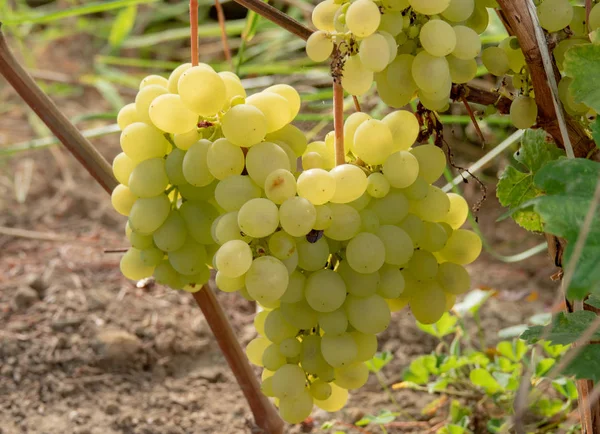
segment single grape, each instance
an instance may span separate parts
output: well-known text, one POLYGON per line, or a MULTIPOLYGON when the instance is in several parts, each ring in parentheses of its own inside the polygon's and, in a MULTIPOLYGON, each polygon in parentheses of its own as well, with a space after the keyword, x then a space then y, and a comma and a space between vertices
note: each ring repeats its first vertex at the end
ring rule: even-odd
POLYGON ((312 229, 316 221, 316 210, 313 204, 305 198, 296 196, 288 199, 279 207, 279 221, 283 230, 293 236, 299 237, 308 234, 312 229))
POLYGON ((348 325, 348 321, 347 316, 344 309, 341 308, 331 312, 319 313, 318 318, 320 328, 327 334, 336 335, 343 334, 346 330, 348 325))
POLYGON ((509 71, 510 67, 509 61, 508 57, 506 53, 502 48, 496 47, 488 47, 482 51, 481 58, 484 65, 488 70, 492 74, 498 77, 502 77, 509 71))
POLYGON ((139 116, 136 107, 135 103, 131 103, 124 106, 119 112, 117 116, 117 123, 122 132, 127 126, 133 123, 138 122, 142 122, 142 120, 139 116))
POLYGON ((368 182, 365 172, 357 166, 349 164, 343 164, 335 167, 329 172, 335 181, 336 186, 334 195, 329 199, 333 203, 349 203, 359 198, 366 190, 368 182))
POLYGON ((173 210, 162 225, 157 230, 153 235, 153 240, 157 247, 166 252, 173 251, 178 249, 184 245, 187 234, 187 230, 185 222, 178 210, 173 210))
POLYGON ((132 193, 130 189, 126 185, 119 184, 114 189, 111 194, 111 203, 114 209, 120 214, 128 217, 134 204, 137 201, 138 197, 132 193))
POLYGON ((216 268, 218 269, 220 273, 227 277, 232 278, 240 277, 247 272, 252 264, 252 252, 248 244, 240 240, 231 240, 222 245, 219 249, 215 257, 216 268))
POLYGON ((289 280, 289 274, 284 264, 276 258, 271 256, 262 256, 254 260, 246 273, 246 278, 245 282, 247 290, 252 297, 259 301, 273 301, 279 299, 285 292, 288 286, 289 280))
POLYGON ((330 254, 328 245, 325 237, 323 237, 314 243, 306 241, 300 242, 297 245, 298 261, 298 267, 307 271, 316 271, 324 267, 330 254))
POLYGON ((413 113, 405 110, 397 110, 390 113, 383 118, 382 122, 387 125, 392 134, 393 144, 393 148, 394 152, 407 150, 414 144, 420 131, 420 127, 418 121, 413 113))
POLYGON ((169 181, 165 168, 165 160, 162 158, 153 158, 140 162, 133 170, 129 179, 129 187, 132 193, 139 197, 151 197, 159 195, 167 188, 169 181))
POLYGON ((383 241, 385 248, 385 262, 389 264, 401 266, 407 264, 413 254, 413 244, 411 239, 405 231, 394 225, 381 225, 376 235, 383 241))
POLYGON ((457 36, 451 25, 444 21, 440 20, 430 20, 422 26, 421 31, 419 36, 422 47, 432 56, 441 57, 448 55, 455 49, 457 41, 457 36))
POLYGON ((232 143, 241 147, 250 147, 262 141, 265 137, 267 130, 267 118, 259 108, 248 104, 239 104, 228 110, 221 119, 221 125, 224 136, 232 143))
POLYGON ((211 231, 212 225, 219 215, 219 213, 217 209, 209 203, 198 201, 187 201, 180 206, 179 210, 186 223, 186 225, 189 235, 198 242, 202 244, 209 245, 214 243, 211 231))
POLYGON ((444 248, 440 250, 440 254, 445 260, 462 265, 466 265, 471 263, 480 255, 482 248, 482 242, 479 236, 473 232, 462 229, 456 229, 448 240, 444 248))
POLYGON ((368 296, 375 293, 380 281, 380 277, 378 272, 375 272, 366 274, 355 271, 348 263, 348 261, 341 261, 336 270, 345 282, 347 291, 350 294, 362 297, 368 296))
POLYGON ((233 175, 222 180, 217 183, 214 195, 216 201, 220 207, 227 211, 238 211, 244 204, 252 199, 260 198, 262 192, 259 186, 254 183, 248 175, 233 175))
POLYGON ((443 12, 447 9, 450 4, 450 0, 409 0, 410 4, 415 11, 421 14, 428 15, 434 15, 439 14, 443 12))
POLYGON ((463 266, 450 262, 445 262, 439 265, 438 272, 436 277, 437 281, 441 286, 444 292, 455 295, 459 295, 467 292, 471 286, 471 280, 468 272, 463 266))
POLYGON ((142 259, 140 250, 132 247, 122 256, 120 263, 120 269, 122 274, 127 278, 133 280, 139 280, 151 276, 154 270, 153 266, 145 265, 142 259))
POLYGON ((192 111, 202 116, 213 116, 223 107, 226 102, 226 88, 222 78, 214 71, 204 66, 194 66, 184 71, 181 75, 178 81, 178 92, 181 97, 182 102, 192 111))
POLYGON ((356 112, 349 115, 344 124, 344 146, 346 154, 353 149, 354 139, 354 135, 358 127, 365 121, 372 118, 367 113, 361 112, 356 112))
POLYGON ((241 148, 233 144, 226 139, 222 138, 217 140, 209 146, 206 156, 206 164, 211 174, 217 179, 222 180, 230 176, 240 175, 244 169, 245 162, 244 158, 244 154, 241 148))
POLYGON ((317 62, 322 62, 328 59, 333 51, 334 45, 331 39, 326 32, 320 30, 311 34, 307 40, 306 45, 306 51, 307 55, 312 61, 317 62))
POLYGON ((441 13, 442 17, 449 21, 456 22, 461 22, 467 20, 472 14, 474 10, 475 6, 475 0, 450 0, 450 5, 441 13))
POLYGON ((347 366, 340 367, 335 369, 335 384, 346 389, 358 389, 365 385, 368 379, 369 374, 369 370, 365 364, 359 361, 358 363, 354 363, 347 366))
POLYGON ((346 297, 346 286, 343 280, 338 274, 331 270, 325 269, 312 273, 307 279, 305 287, 305 296, 307 301, 311 308, 318 312, 331 312, 342 306, 346 297), (327 292, 322 289, 327 287, 327 292))
POLYGON ((468 27, 460 25, 453 28, 456 35, 456 45, 452 53, 452 55, 459 59, 466 60, 470 60, 476 58, 481 51, 481 41, 479 35, 472 29, 468 27))
POLYGON ((379 72, 385 69, 390 61, 388 43, 386 39, 382 34, 374 33, 362 40, 359 47, 359 56, 362 64, 368 69, 374 72, 379 72))
POLYGON ((438 321, 442 316, 446 310, 446 298, 440 286, 436 282, 432 282, 425 285, 422 291, 418 291, 412 294, 409 302, 411 310, 416 320, 423 324, 432 324, 438 321))
POLYGON ((378 295, 374 294, 367 297, 359 297, 352 295, 348 295, 344 304, 346 312, 348 316, 349 322, 357 331, 367 334, 375 334, 384 331, 389 325, 391 318, 391 314, 387 304, 383 298, 378 295))
POLYGON ((442 175, 446 165, 446 157, 442 149, 434 145, 420 145, 410 150, 410 153, 418 160, 419 174, 425 181, 431 184, 435 182, 442 175))
POLYGON ((296 179, 292 173, 285 169, 277 169, 269 174, 266 178, 264 188, 267 198, 277 204, 282 204, 287 200, 295 196, 297 190, 296 183, 296 179))
POLYGON ((384 243, 375 235, 367 232, 363 232, 356 235, 348 244, 346 248, 346 258, 350 266, 357 272, 366 274, 373 273, 380 269, 384 262, 386 253, 384 243))
POLYGON ((409 203, 404 194, 397 190, 393 190, 387 195, 380 199, 374 200, 370 207, 377 215, 380 223, 384 225, 391 224, 397 224, 405 218, 409 211, 409 203))
POLYGON ((134 231, 144 234, 150 234, 156 231, 162 225, 169 215, 171 207, 171 203, 165 194, 161 194, 154 197, 137 199, 131 208, 129 215, 129 224, 134 231))
MULTIPOLYGON (((373 72, 365 67, 362 63, 358 54, 347 58, 344 64, 342 83, 344 90, 350 94, 358 96, 365 94, 371 87, 373 80, 373 72)), ((377 6, 369 0, 357 0, 363 2, 367 2, 377 6)))
POLYGON ((196 127, 198 120, 198 115, 186 107, 183 103, 179 95, 171 94, 164 94, 153 99, 149 107, 149 115, 153 124, 163 131, 173 134, 179 134, 187 132, 196 127))
POLYGON ((309 200, 314 205, 322 205, 330 201, 333 196, 334 196, 336 188, 336 180, 330 173, 322 169, 310 169, 302 172, 298 178, 297 185, 298 195, 309 200))
POLYGON ((147 159, 162 157, 166 154, 167 150, 168 142, 162 134, 157 128, 141 122, 136 122, 127 126, 121 134, 120 139, 121 147, 124 153, 136 163, 140 162, 147 159))
POLYGON ((568 0, 544 0, 537 8, 537 13, 541 26, 549 32, 552 33, 557 32, 567 27, 573 18, 574 12, 573 7, 568 0))
POLYGON ((260 198, 256 198, 249 201, 242 206, 238 213, 238 223, 241 230, 248 235, 257 238, 265 237, 275 232, 279 224, 279 211, 276 205, 268 199, 260 198))
POLYGON ((208 169, 208 151, 212 144, 209 140, 200 140, 189 148, 184 157, 182 166, 183 174, 187 182, 192 185, 198 187, 203 187, 208 185, 215 179, 208 169))
POLYGON ((263 91, 250 96, 246 100, 246 104, 256 107, 263 113, 267 121, 267 133, 273 132, 279 130, 292 120, 292 113, 290 105, 287 99, 282 96, 272 92, 263 91))
POLYGON ((365 38, 373 34, 377 29, 381 20, 381 14, 377 5, 372 0, 358 0, 350 4, 350 6, 346 12, 346 24, 351 32, 358 37, 365 38))
POLYGON ((266 142, 262 142, 255 145, 249 149, 246 155, 246 168, 251 179, 259 186, 264 186, 267 178, 272 172, 278 169, 291 170, 289 158, 283 149, 274 143, 266 142))
POLYGON ((404 278, 397 266, 385 265, 379 272, 380 278, 380 282, 377 288, 377 294, 386 299, 391 299, 399 297, 403 292, 405 284, 404 278))
POLYGON ((388 156, 392 153, 393 147, 393 139, 392 134, 388 126, 381 121, 373 119, 368 119, 361 123, 356 130, 354 136, 354 142, 352 150, 354 154, 370 165, 375 165, 382 164, 388 156))
POLYGON ((325 0, 318 3, 314 8, 312 12, 312 21, 314 26, 319 30, 325 32, 335 31, 334 22, 334 16, 336 12, 340 7, 340 4, 332 0, 325 0))
POLYGON ((521 129, 526 129, 531 127, 537 123, 538 108, 534 99, 520 94, 512 103, 510 109, 510 119, 515 127, 521 129))
POLYGON ((436 57, 424 50, 417 54, 412 65, 412 72, 413 78, 420 89, 430 92, 433 92, 439 89, 441 85, 449 80, 450 74, 448 62, 445 57, 436 57))
POLYGON ((324 233, 328 238, 339 241, 349 240, 358 233, 361 223, 360 213, 347 204, 334 204, 332 203, 328 205, 332 213, 332 221, 329 228, 325 229, 324 233))

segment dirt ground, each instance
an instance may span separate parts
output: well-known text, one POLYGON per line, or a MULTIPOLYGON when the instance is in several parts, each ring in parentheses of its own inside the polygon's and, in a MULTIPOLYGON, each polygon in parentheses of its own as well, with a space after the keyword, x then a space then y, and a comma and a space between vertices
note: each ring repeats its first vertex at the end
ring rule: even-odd
MULTIPOLYGON (((14 158, 0 158, 0 434, 66 434, 165 434, 198 433, 230 434, 251 432, 251 414, 204 320, 190 295, 154 285, 139 287, 121 276, 118 268, 119 254, 104 253, 104 249, 124 247, 124 218, 112 210, 108 196, 63 148, 55 147, 47 150, 20 154, 14 158), (18 233, 15 228, 37 232, 18 233)), ((499 292, 481 311, 486 337, 493 342, 499 329, 522 322, 531 315, 550 308, 557 287, 548 277, 556 271, 544 253, 517 264, 504 264, 485 253, 470 268, 474 287, 491 287, 499 292), (523 301, 533 291, 540 295, 535 302, 523 301)), ((433 350, 436 341, 416 328, 409 312, 396 313, 391 326, 380 338, 380 349, 393 352, 395 358, 383 371, 388 383, 396 382, 413 357, 433 350)), ((526 233, 510 221, 495 222, 503 212, 489 183, 488 197, 478 216, 488 241, 503 254, 517 253, 542 241, 541 237, 526 233)), ((374 377, 365 387, 353 395, 346 409, 334 415, 315 411, 313 432, 320 432, 321 422, 335 419, 349 424, 367 414, 386 409, 397 411, 374 377)), ((34 137, 30 121, 32 115, 5 83, 0 80, 0 99, 11 106, 0 116, 0 147, 34 137)), ((245 344, 255 336, 252 325, 254 306, 240 297, 222 293, 217 295, 227 312, 241 343, 245 344)), ((107 108, 93 90, 86 90, 84 95, 54 98, 61 109, 69 115, 100 111, 107 108)), ((419 411, 432 397, 406 390, 393 392, 401 410, 420 419, 419 411)), ((118 137, 114 135, 93 141, 108 159, 118 153, 118 137)), ((459 160, 472 161, 484 152, 475 145, 464 143, 455 147, 459 160)), ((54 64, 48 69, 69 74, 77 72, 78 61, 54 64)), ((498 161, 485 172, 491 178, 497 175, 506 161, 498 161)), ((480 193, 474 182, 465 189, 470 200, 475 201, 480 193)), ((408 432, 408 428, 390 425, 389 433, 408 432)), ((289 432, 310 432, 311 426, 293 427, 289 432)), ((87 122, 81 126, 89 129, 102 123, 87 122)), ((370 427, 362 432, 382 432, 370 427)), ((339 425, 340 430, 356 431, 339 425)), ((427 432, 422 427, 413 432, 427 432)))

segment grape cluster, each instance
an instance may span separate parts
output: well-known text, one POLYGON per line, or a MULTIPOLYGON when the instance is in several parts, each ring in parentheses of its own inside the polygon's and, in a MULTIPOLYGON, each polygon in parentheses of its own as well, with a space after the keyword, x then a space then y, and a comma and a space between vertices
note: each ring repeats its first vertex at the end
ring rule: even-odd
POLYGON ((475 77, 477 72, 476 58, 481 52, 480 34, 487 28, 489 17, 486 7, 497 7, 495 0, 352 0, 325 0, 316 6, 311 19, 318 30, 308 39, 306 49, 308 56, 314 61, 323 61, 330 56, 335 42, 343 56, 343 71, 342 85, 347 92, 354 95, 361 95, 367 92, 375 80, 380 98, 389 106, 399 108, 409 103, 415 93, 423 105, 430 110, 442 110, 448 106, 452 83, 465 83, 475 77))
POLYGON ((114 159, 113 170, 120 183, 111 197, 115 210, 129 217, 126 233, 133 247, 122 257, 121 270, 126 277, 137 280, 154 274, 157 281, 175 288, 196 292, 209 278, 209 268, 216 270, 216 284, 224 292, 237 292, 262 306, 254 321, 258 335, 246 348, 251 363, 264 367, 262 389, 266 395, 274 398, 285 421, 297 423, 309 416, 314 404, 331 412, 344 406, 350 389, 362 387, 369 375, 365 363, 377 351, 377 334, 388 328, 392 312, 409 305, 418 322, 434 323, 453 305, 456 295, 468 291, 471 279, 463 266, 473 261, 481 252, 481 241, 474 233, 460 228, 468 215, 468 206, 461 196, 446 193, 432 185, 442 173, 446 164, 444 152, 432 145, 414 146, 420 127, 413 113, 395 110, 380 121, 360 112, 350 115, 345 122, 347 164, 334 166, 335 134, 329 133, 324 140, 308 144, 305 135, 291 123, 300 109, 300 96, 290 85, 276 85, 248 97, 238 77, 231 73, 217 73, 208 66, 179 66, 168 79, 153 75, 143 79, 135 102, 124 107, 118 115, 123 152, 114 159))

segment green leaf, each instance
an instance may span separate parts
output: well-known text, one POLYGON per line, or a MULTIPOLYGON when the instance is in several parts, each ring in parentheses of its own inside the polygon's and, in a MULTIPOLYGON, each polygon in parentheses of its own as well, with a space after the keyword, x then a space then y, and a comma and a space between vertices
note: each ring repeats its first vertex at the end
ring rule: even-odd
POLYGON ((550 342, 548 341, 544 341, 542 345, 546 353, 551 357, 557 358, 563 354, 568 350, 570 346, 568 345, 562 345, 558 344, 554 345, 550 342))
MULTIPOLYGON (((497 197, 502 205, 511 209, 516 208, 527 201, 540 195, 542 191, 533 184, 534 176, 543 165, 564 155, 563 151, 557 148, 555 144, 548 142, 546 133, 542 130, 529 130, 524 133, 521 148, 513 155, 520 167, 508 166, 500 178, 497 187, 497 197)), ((528 230, 542 232, 542 227, 539 215, 531 210, 519 210, 512 214, 513 219, 521 226, 528 230)))
POLYGON ((592 136, 596 145, 596 146, 600 148, 600 118, 597 117, 595 121, 593 122, 591 126, 592 136))
POLYGON ((600 111, 600 88, 597 84, 597 79, 600 74, 600 46, 593 44, 586 44, 571 47, 565 55, 564 68, 564 74, 574 79, 570 86, 570 90, 576 102, 582 102, 592 108, 596 111, 600 111))
POLYGON ((580 350, 576 357, 569 363, 563 372, 564 375, 569 376, 573 376, 578 379, 589 379, 595 382, 600 381, 600 344, 588 344, 581 348, 574 347, 569 351, 575 351, 580 350))
POLYGON ((501 329, 498 333, 498 337, 501 339, 508 339, 517 337, 521 335, 528 327, 526 324, 520 324, 518 325, 512 326, 501 329))
POLYGON ((600 295, 594 294, 593 294, 586 300, 586 304, 587 304, 593 307, 598 308, 600 309, 600 295))
POLYGON ((519 362, 522 358, 527 352, 527 345, 521 340, 516 340, 514 341, 503 341, 499 343, 496 348, 499 353, 514 362, 519 362))
MULTIPOLYGON (((571 259, 577 240, 578 236, 591 203, 597 183, 600 178, 600 163, 584 159, 565 159, 548 163, 535 176, 535 184, 547 194, 529 201, 534 209, 542 218, 544 231, 567 239, 567 244, 563 258, 563 264, 567 265, 571 259)), ((600 207, 597 207, 595 216, 570 286, 568 290, 568 297, 581 299, 600 283, 600 269, 597 265, 600 260, 600 207)))
POLYGON ((393 360, 393 355, 389 352, 381 352, 383 353, 378 353, 370 360, 366 362, 366 365, 371 372, 376 373, 378 372, 385 366, 393 360))
POLYGON ((498 382, 486 369, 478 368, 471 371, 470 375, 470 379, 473 384, 484 389, 486 393, 490 394, 494 394, 503 390, 502 386, 498 382))
MULTIPOLYGON (((574 343, 596 319, 596 314, 589 311, 577 311, 572 313, 561 312, 556 315, 552 323, 551 328, 545 339, 554 344, 560 344, 564 345, 574 343)), ((534 343, 541 339, 544 334, 544 326, 532 326, 520 336, 521 338, 529 343, 534 343)), ((600 331, 596 331, 592 339, 600 339, 600 331)))
POLYGON ((487 424, 487 428, 488 432, 493 434, 505 432, 505 426, 504 426, 506 423, 503 419, 493 418, 489 420, 487 424))
POLYGON ((551 417, 562 411, 564 405, 563 401, 559 399, 542 398, 537 401, 535 407, 534 405, 534 410, 539 414, 546 417, 551 417))
POLYGON ((445 313, 436 323, 432 324, 422 324, 418 322, 416 323, 418 327, 423 331, 431 335, 440 339, 447 335, 455 332, 458 319, 454 316, 450 315, 449 313, 445 313))
POLYGON ((113 23, 109 37, 109 44, 115 48, 119 47, 130 33, 134 25, 137 14, 137 6, 129 6, 118 13, 113 23))
POLYGON ((540 360, 536 366, 536 376, 539 377, 543 377, 554 365, 556 361, 556 359, 552 358, 547 358, 540 360))
POLYGON ((462 405, 458 400, 455 399, 451 401, 450 408, 450 420, 454 423, 458 423, 472 414, 471 408, 462 405))
POLYGON ((578 396, 577 387, 574 380, 563 377, 552 381, 553 388, 566 398, 573 401, 577 400, 578 396))

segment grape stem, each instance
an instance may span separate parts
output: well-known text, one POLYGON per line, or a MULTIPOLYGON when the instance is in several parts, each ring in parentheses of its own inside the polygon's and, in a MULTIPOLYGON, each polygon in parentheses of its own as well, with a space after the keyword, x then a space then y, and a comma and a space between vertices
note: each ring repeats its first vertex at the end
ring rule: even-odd
POLYGON ((229 45, 226 30, 225 16, 220 0, 215 0, 215 7, 217 14, 220 29, 224 55, 226 59, 230 66, 230 68, 233 72, 234 67, 232 59, 231 51, 229 45))
MULTIPOLYGON (((102 187, 109 195, 118 184, 112 173, 111 166, 93 146, 71 123, 51 100, 37 85, 12 54, 2 32, 0 23, 0 72, 15 89, 21 97, 34 111, 46 125, 102 187)), ((193 295, 205 316, 209 325, 215 336, 236 379, 249 403, 257 425, 267 434, 283 434, 283 423, 272 404, 262 394, 254 372, 236 338, 231 326, 211 289, 205 285, 204 289, 193 295)))
POLYGON ((260 0, 234 0, 239 4, 255 12, 259 15, 271 21, 286 30, 305 40, 314 32, 312 30, 270 5, 260 0))
POLYGON ((336 167, 345 163, 344 138, 344 125, 343 104, 344 106, 343 89, 341 83, 342 77, 341 73, 338 69, 340 62, 341 53, 337 45, 336 45, 333 52, 331 65, 333 82, 333 99, 335 146, 335 161, 336 167))
POLYGON ((477 133, 481 141, 483 147, 485 144, 485 138, 482 132, 475 116, 471 107, 470 107, 469 103, 464 95, 461 98, 461 99, 467 111, 468 115, 469 115, 477 133))
POLYGON ((591 14, 592 4, 592 0, 585 0, 586 21, 586 27, 588 27, 590 12, 591 14))
POLYGON ((361 108, 360 103, 356 95, 352 95, 353 100, 355 109, 356 112, 360 112, 362 111, 361 108))
POLYGON ((198 0, 190 0, 189 14, 190 18, 190 35, 191 57, 191 62, 193 66, 197 66, 199 63, 199 52, 198 29, 198 0))

